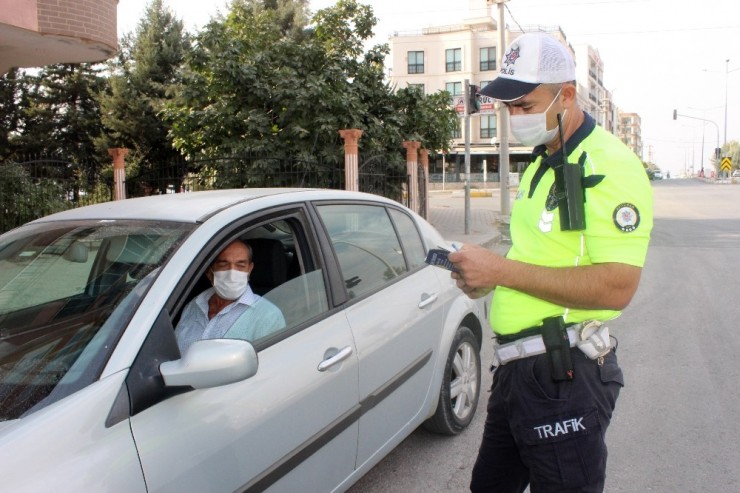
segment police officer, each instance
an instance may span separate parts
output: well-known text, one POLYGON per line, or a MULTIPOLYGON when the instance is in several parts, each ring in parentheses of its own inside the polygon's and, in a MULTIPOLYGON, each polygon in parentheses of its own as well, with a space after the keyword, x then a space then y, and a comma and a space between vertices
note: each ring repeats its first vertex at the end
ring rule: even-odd
POLYGON ((533 493, 562 491, 597 492, 603 490, 607 453, 604 438, 623 380, 605 321, 615 318, 628 305, 638 286, 652 227, 652 198, 650 185, 640 160, 619 139, 601 128, 577 104, 574 61, 566 46, 545 33, 527 33, 516 39, 507 47, 498 77, 480 92, 499 100, 509 108, 512 138, 533 148, 533 160, 521 179, 511 215, 511 248, 505 258, 479 246, 467 245, 448 256, 460 272, 451 274, 461 289, 471 297, 480 297, 494 290, 489 320, 495 335, 495 371, 482 442, 472 475, 472 492, 521 492, 529 485, 533 493))

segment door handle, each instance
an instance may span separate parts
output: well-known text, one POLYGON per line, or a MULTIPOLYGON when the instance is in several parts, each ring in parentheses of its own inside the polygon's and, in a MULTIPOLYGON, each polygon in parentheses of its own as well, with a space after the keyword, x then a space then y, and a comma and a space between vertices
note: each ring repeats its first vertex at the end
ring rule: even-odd
POLYGON ((346 359, 352 354, 353 350, 351 346, 347 346, 339 351, 334 355, 322 361, 318 366, 319 371, 323 372, 346 359))
POLYGON ((438 296, 435 292, 435 294, 428 295, 424 295, 422 296, 427 296, 421 300, 418 305, 420 309, 425 307, 433 303, 437 300, 438 296))

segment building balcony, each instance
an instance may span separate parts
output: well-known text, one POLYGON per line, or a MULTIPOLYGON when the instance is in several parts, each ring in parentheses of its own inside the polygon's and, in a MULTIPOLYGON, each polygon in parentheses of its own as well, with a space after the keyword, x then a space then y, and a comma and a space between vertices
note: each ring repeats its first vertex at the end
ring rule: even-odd
POLYGON ((117 50, 117 8, 118 0, 29 0, 22 2, 15 0, 0 0, 0 74, 5 74, 11 67, 36 67, 58 63, 74 63, 103 61, 114 55, 117 50))

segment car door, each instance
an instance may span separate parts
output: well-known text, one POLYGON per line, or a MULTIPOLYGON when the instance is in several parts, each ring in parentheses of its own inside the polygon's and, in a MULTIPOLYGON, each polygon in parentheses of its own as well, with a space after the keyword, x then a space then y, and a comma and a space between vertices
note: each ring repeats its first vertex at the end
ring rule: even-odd
POLYGON ((345 309, 358 350, 360 405, 363 413, 360 419, 358 454, 358 467, 381 450, 386 451, 397 443, 424 418, 420 413, 430 398, 436 398, 436 389, 430 389, 437 348, 439 344, 444 317, 442 303, 437 299, 441 286, 432 269, 424 266, 424 246, 410 216, 398 209, 366 204, 324 204, 317 208, 326 226, 340 265, 349 298, 358 300, 345 309))
POLYGON ((304 216, 297 213, 282 220, 281 224, 291 224, 298 254, 302 256, 300 273, 264 295, 280 309, 284 300, 290 300, 291 306, 285 307, 288 324, 281 331, 253 343, 258 351, 259 365, 256 375, 243 381, 219 387, 187 391, 158 403, 130 418, 131 426, 137 445, 149 492, 293 491, 329 492, 354 471, 357 437, 358 367, 355 342, 344 313, 329 311, 326 296, 324 268, 315 261, 304 216), (297 309, 296 302, 301 298, 319 301, 318 308, 297 309))

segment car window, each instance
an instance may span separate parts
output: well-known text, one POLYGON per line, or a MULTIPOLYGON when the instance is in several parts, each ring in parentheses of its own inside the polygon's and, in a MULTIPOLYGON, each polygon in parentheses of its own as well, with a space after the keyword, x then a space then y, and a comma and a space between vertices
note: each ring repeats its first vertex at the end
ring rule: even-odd
POLYGON ((122 221, 77 221, 43 223, 24 226, 0 237, 0 420, 18 418, 33 409, 38 409, 87 385, 98 377, 116 340, 163 263, 192 229, 192 225, 122 221))
POLYGON ((355 298, 376 290, 407 272, 408 268, 395 230, 385 207, 355 204, 318 205, 319 213, 326 227, 334 248, 350 298, 355 298))
POLYGON ((406 214, 396 209, 390 209, 390 214, 394 222, 403 246, 410 268, 413 269, 425 265, 426 254, 424 245, 413 219, 406 214))
MULTIPOLYGON (((233 232, 228 243, 235 238, 245 242, 252 250, 253 269, 249 277, 249 287, 252 294, 246 293, 247 300, 241 298, 231 309, 235 314, 213 322, 222 325, 218 327, 205 328, 207 321, 203 321, 203 327, 189 332, 198 334, 198 338, 231 338, 249 340, 259 350, 279 340, 310 320, 327 312, 328 306, 324 274, 308 243, 305 224, 300 213, 233 232)), ((203 310, 193 310, 186 307, 176 329, 176 336, 181 339, 186 330, 185 325, 198 325, 197 317, 205 317, 203 310)), ((196 287, 201 293, 210 288, 210 283, 201 283, 196 287)), ((224 245, 218 245, 215 250, 220 251, 224 245)))

